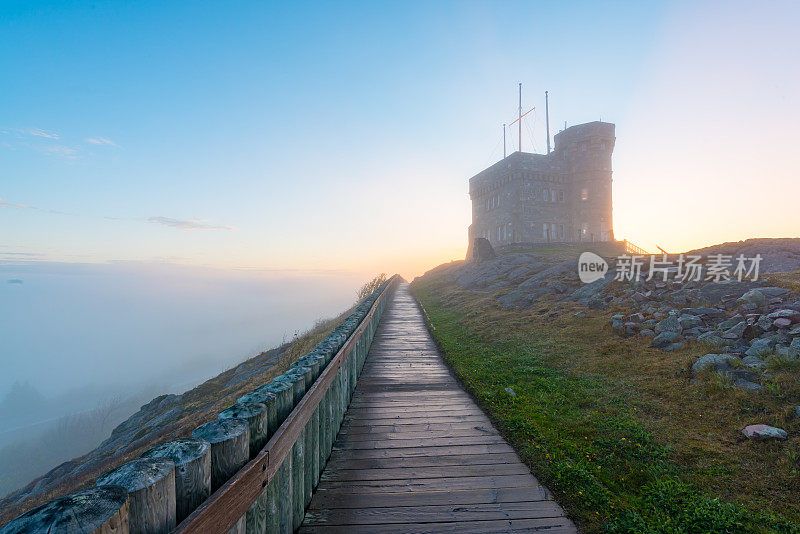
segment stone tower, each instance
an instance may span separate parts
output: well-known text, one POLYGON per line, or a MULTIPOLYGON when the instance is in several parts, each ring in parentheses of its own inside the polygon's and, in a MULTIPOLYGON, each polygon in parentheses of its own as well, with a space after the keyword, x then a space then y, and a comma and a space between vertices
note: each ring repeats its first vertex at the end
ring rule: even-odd
POLYGON ((614 240, 612 218, 612 173, 611 158, 615 141, 615 125, 610 123, 593 122, 570 127, 555 135, 555 148, 549 155, 515 152, 471 178, 469 182, 469 192, 472 203, 472 223, 468 231, 470 245, 478 237, 487 238, 494 247, 520 243, 609 241, 614 240))

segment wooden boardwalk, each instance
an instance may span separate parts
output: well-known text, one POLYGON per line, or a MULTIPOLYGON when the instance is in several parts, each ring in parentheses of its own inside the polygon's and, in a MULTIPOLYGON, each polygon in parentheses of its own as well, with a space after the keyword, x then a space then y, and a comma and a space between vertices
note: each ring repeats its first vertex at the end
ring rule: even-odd
POLYGON ((410 533, 578 532, 549 493, 533 476, 483 413, 450 374, 426 328, 420 311, 410 294, 407 284, 402 283, 384 313, 334 449, 313 498, 300 532, 358 533, 363 532, 410 533))

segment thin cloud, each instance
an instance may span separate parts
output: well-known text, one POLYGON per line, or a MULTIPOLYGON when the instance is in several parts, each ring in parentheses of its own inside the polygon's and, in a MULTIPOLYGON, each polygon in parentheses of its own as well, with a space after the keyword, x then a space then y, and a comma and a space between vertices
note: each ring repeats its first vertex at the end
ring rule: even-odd
POLYGON ((30 135, 40 137, 51 139, 60 139, 60 135, 54 132, 47 130, 36 128, 29 128, 24 131, 30 135))
POLYGON ((106 145, 115 147, 119 146, 111 140, 103 137, 97 137, 95 138, 87 138, 85 142, 96 145, 106 145))
POLYGON ((73 160, 77 158, 78 151, 70 147, 65 146, 61 145, 55 145, 42 148, 41 150, 47 154, 65 158, 68 159, 73 160))
POLYGON ((44 208, 40 208, 36 206, 8 202, 0 197, 0 208, 20 209, 31 210, 48 213, 60 215, 75 215, 72 213, 63 211, 44 208))
POLYGON ((196 219, 186 220, 160 216, 155 216, 147 218, 147 222, 175 228, 186 231, 201 230, 233 230, 233 228, 228 226, 212 225, 202 220, 196 219))

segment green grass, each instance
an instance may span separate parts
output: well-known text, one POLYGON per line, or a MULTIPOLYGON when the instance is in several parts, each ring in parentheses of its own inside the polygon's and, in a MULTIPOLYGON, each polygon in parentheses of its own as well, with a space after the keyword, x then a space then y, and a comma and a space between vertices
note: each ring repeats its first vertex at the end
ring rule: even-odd
MULTIPOLYGON (((771 462, 783 470, 777 475, 796 478, 796 458, 768 444, 740 444, 727 436, 710 438, 707 450, 702 443, 705 435, 721 434, 719 424, 739 425, 738 421, 697 422, 699 427, 681 435, 682 428, 703 412, 681 411, 682 397, 699 410, 723 403, 739 408, 740 392, 716 384, 694 384, 687 394, 671 390, 689 384, 684 372, 691 356, 678 353, 667 364, 662 353, 643 350, 606 332, 607 312, 594 312, 577 327, 570 308, 559 310, 562 305, 527 313, 502 310, 488 295, 461 290, 434 276, 415 281, 411 289, 428 314, 435 337, 454 372, 492 418, 535 475, 546 484, 580 527, 586 532, 799 532, 798 527, 759 502, 750 507, 735 503, 737 498, 750 499, 764 491, 756 486, 740 492, 722 491, 713 481, 741 485, 771 462), (743 474, 737 468, 735 447, 743 448, 742 463, 748 466, 743 474), (660 390, 648 373, 663 374, 665 391, 660 390), (728 503, 719 494, 734 498, 728 503)), ((791 495, 780 511, 798 519, 795 492, 788 485, 777 490, 791 495)))

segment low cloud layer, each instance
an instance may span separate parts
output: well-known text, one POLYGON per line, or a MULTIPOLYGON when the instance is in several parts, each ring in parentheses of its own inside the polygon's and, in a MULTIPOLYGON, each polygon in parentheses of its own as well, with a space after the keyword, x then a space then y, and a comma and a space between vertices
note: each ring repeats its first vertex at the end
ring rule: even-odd
POLYGON ((147 219, 148 222, 188 231, 195 230, 231 230, 234 228, 227 226, 213 225, 201 220, 194 219, 190 220, 171 218, 172 217, 155 216, 147 219))

